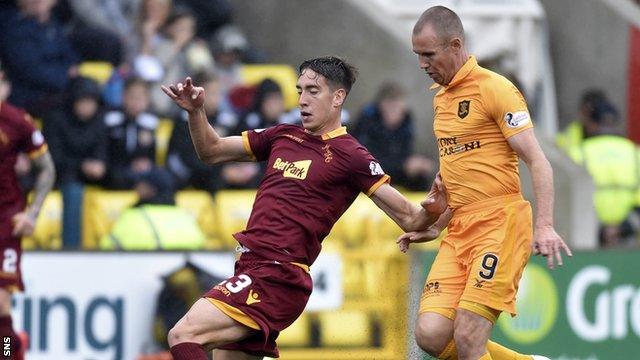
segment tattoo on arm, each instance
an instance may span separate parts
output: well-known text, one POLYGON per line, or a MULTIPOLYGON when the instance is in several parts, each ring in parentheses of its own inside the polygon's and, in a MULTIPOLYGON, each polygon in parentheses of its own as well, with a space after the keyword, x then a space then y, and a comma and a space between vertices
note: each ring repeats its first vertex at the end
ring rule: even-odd
POLYGON ((34 196, 32 201, 28 208, 28 213, 36 219, 47 195, 54 185, 55 179, 55 169, 53 161, 49 152, 47 152, 42 155, 32 160, 33 164, 37 171, 37 177, 34 188, 34 196))

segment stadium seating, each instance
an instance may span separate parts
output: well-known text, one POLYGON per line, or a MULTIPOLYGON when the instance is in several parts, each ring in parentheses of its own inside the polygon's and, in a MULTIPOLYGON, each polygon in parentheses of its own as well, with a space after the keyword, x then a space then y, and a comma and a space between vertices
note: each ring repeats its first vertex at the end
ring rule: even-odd
POLYGON ((131 191, 104 191, 97 189, 90 188, 86 190, 83 205, 83 249, 98 249, 100 239, 109 232, 111 227, 119 217, 122 211, 134 204, 137 200, 137 196, 135 192, 131 191))
POLYGON ((229 248, 233 248, 237 245, 237 241, 233 238, 232 234, 244 230, 250 215, 256 192, 255 190, 227 190, 218 192, 215 197, 217 219, 219 235, 224 244, 229 248))
POLYGON ((156 130, 156 164, 159 166, 164 166, 166 162, 167 155, 169 143, 174 126, 174 122, 170 119, 163 118, 159 120, 158 126, 156 130))
POLYGON ((80 64, 78 68, 79 75, 89 78, 93 79, 101 85, 104 85, 108 81, 112 74, 114 69, 112 64, 108 62, 102 61, 85 61, 80 64))
POLYGON ((257 64, 255 65, 243 65, 240 71, 241 76, 244 82, 249 85, 256 85, 268 77, 278 83, 282 90, 286 108, 289 109, 296 107, 298 97, 296 88, 297 78, 297 73, 290 65, 266 64, 257 64))
POLYGON ((347 247, 357 247, 363 245, 368 237, 368 231, 367 227, 369 226, 368 219, 372 217, 380 218, 385 216, 383 212, 377 207, 373 201, 364 194, 360 194, 353 203, 342 216, 334 226, 331 232, 330 236, 340 239, 347 247))
POLYGON ((23 249, 28 250, 38 249, 57 250, 62 247, 62 238, 61 234, 62 226, 62 197, 60 191, 52 191, 45 200, 42 207, 32 236, 24 238, 22 242, 23 249))
POLYGON ((373 332, 370 321, 370 318, 366 312, 357 310, 337 310, 339 311, 323 312, 318 315, 320 334, 320 346, 327 347, 366 347, 372 345, 373 332))
POLYGON ((205 245, 206 248, 212 250, 222 250, 226 248, 224 243, 219 238, 214 204, 213 199, 209 193, 205 191, 189 190, 185 190, 177 193, 176 198, 176 204, 190 213, 197 221, 201 229, 207 238, 205 245))
POLYGON ((292 325, 280 333, 278 340, 278 345, 281 347, 308 347, 311 343, 311 332, 312 334, 310 316, 304 312, 292 325))

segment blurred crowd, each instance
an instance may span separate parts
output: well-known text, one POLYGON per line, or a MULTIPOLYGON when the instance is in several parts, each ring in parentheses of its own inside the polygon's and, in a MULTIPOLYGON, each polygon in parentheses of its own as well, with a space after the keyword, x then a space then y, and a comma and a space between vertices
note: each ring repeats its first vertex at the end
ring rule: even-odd
MULTIPOLYGON (((141 200, 136 206, 150 205, 176 206, 166 195, 182 189, 201 189, 213 194, 222 189, 244 189, 258 187, 265 166, 254 163, 239 163, 211 166, 199 161, 191 143, 186 114, 161 92, 159 85, 176 82, 192 75, 195 84, 205 87, 207 98, 205 104, 209 122, 221 136, 238 135, 244 130, 269 127, 281 123, 300 123, 299 111, 286 107, 281 84, 268 78, 253 87, 243 82, 241 71, 243 64, 268 62, 267 58, 250 44, 240 28, 233 21, 233 10, 227 0, 19 0, 0 3, 0 56, 2 75, 0 82, 0 100, 24 108, 40 122, 57 169, 57 186, 63 197, 63 242, 65 248, 80 248, 83 193, 87 185, 116 190, 137 190, 141 200), (140 193, 141 183, 151 173, 168 180, 148 184, 157 193, 166 194, 162 201, 143 201, 145 194, 140 193), (158 129, 161 121, 170 121, 172 130, 164 159, 158 159, 158 129), (101 76, 96 76, 96 67, 108 70, 101 76)), ((413 152, 413 119, 407 106, 405 89, 390 81, 381 87, 376 97, 353 119, 345 112, 342 119, 349 129, 380 161, 396 185, 411 190, 425 190, 438 170, 435 161, 413 152)), ((18 161, 17 170, 23 177, 24 187, 29 188, 28 161, 18 161)), ((102 242, 113 247, 113 239, 102 242)))
MULTIPOLYGON (((233 20, 233 9, 227 0, 17 0, 0 3, 0 100, 24 108, 39 120, 57 168, 57 186, 63 196, 63 238, 65 248, 79 248, 81 243, 82 196, 87 185, 116 190, 138 190, 151 173, 166 180, 147 185, 165 197, 160 201, 142 199, 156 195, 139 193, 140 205, 175 206, 175 201, 166 200, 182 189, 200 189, 213 194, 222 189, 250 189, 258 186, 264 169, 260 163, 239 163, 211 166, 199 161, 191 143, 186 114, 161 92, 159 84, 174 83, 192 75, 195 84, 205 87, 207 98, 205 104, 209 122, 221 136, 238 135, 244 130, 269 127, 281 123, 300 123, 299 111, 286 106, 282 84, 268 77, 254 86, 245 83, 240 73, 244 64, 269 62, 264 54, 253 47, 233 20), (162 160, 158 158, 158 128, 162 120, 172 123, 167 152, 162 160), (95 63, 107 68, 104 76, 96 76, 95 63), (95 71, 87 71, 88 64, 93 64, 95 71)), ((573 161, 587 169, 595 183, 594 205, 600 222, 600 242, 603 247, 636 246, 640 227, 640 157, 636 144, 624 137, 617 109, 601 90, 589 89, 582 95, 576 119, 557 135, 557 143, 573 161)), ((406 100, 406 89, 391 80, 381 85, 375 97, 355 117, 344 112, 343 119, 350 132, 378 158, 395 185, 411 191, 425 191, 437 171, 437 161, 414 152, 414 121, 406 100)), ((28 161, 18 161, 16 166, 27 189, 30 181, 28 161)))
POLYGON ((640 226, 640 148, 625 135, 619 112, 602 90, 594 88, 585 90, 581 96, 577 112, 577 118, 569 123, 557 136, 557 145, 577 164, 585 168, 592 178, 595 188, 594 197, 594 206, 599 222, 599 242, 603 248, 620 247, 635 247, 639 246, 640 226))

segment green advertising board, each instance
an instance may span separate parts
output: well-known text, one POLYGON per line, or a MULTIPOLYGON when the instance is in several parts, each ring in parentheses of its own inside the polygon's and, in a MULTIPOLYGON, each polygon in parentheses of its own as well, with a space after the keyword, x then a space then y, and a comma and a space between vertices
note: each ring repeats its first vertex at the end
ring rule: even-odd
MULTIPOLYGON (((525 354, 541 354, 556 360, 640 360, 640 250, 621 251, 577 252, 571 259, 565 259, 565 265, 554 270, 547 269, 545 258, 533 257, 524 272, 520 285, 517 301, 518 316, 514 318, 502 313, 495 327, 492 339, 508 347, 525 354)), ((420 265, 425 269, 424 278, 435 256, 435 252, 425 252, 420 255, 420 265)))

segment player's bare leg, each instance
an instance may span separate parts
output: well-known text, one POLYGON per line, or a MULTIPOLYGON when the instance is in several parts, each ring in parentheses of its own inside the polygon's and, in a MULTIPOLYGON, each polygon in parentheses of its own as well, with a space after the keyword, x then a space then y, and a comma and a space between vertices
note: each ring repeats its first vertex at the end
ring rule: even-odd
POLYGON ((491 333, 493 326, 492 322, 482 316, 470 311, 458 307, 454 324, 454 337, 458 355, 458 359, 463 360, 477 360, 487 354, 487 349, 486 345, 491 333))
POLYGON ((426 312, 419 315, 415 327, 415 338, 418 345, 421 349, 434 357, 439 357, 453 338, 454 330, 454 321, 438 313, 432 312, 426 312))
POLYGON ((11 293, 5 289, 4 288, 0 288, 0 317, 3 316, 7 316, 11 315, 10 310, 11 312, 11 293))
POLYGON ((205 348, 210 349, 241 340, 251 335, 257 331, 239 323, 224 313, 206 299, 199 299, 190 309, 184 317, 169 331, 168 342, 171 349, 174 360, 203 360, 207 359, 206 355, 205 348))
POLYGON ((220 349, 213 350, 213 360, 261 360, 264 358, 261 356, 255 356, 239 351, 224 350, 220 349))
POLYGON ((11 313, 11 302, 12 296, 10 292, 4 288, 0 288, 0 336, 11 336, 13 343, 11 344, 11 348, 14 353, 12 358, 18 360, 24 359, 24 354, 23 356, 24 349, 18 336, 15 332, 13 328, 11 313))

